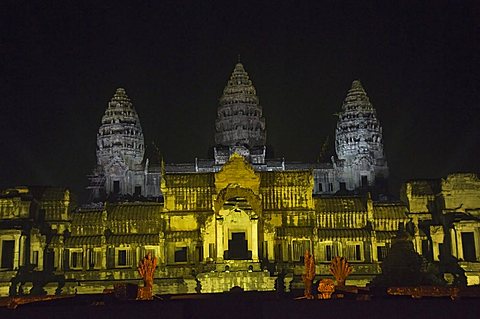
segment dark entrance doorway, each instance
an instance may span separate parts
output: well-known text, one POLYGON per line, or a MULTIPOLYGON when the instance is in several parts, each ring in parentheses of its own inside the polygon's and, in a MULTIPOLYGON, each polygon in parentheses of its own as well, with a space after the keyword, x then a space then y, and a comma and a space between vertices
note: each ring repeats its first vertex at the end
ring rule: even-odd
POLYGON ((462 239, 463 255, 465 261, 475 262, 476 260, 475 247, 474 237, 474 233, 472 232, 462 232, 461 235, 462 239))
POLYGON ((113 184, 114 182, 113 187, 113 193, 115 194, 119 194, 120 192, 120 182, 118 181, 114 181, 113 184))
POLYGON ((364 188, 368 188, 368 177, 364 175, 361 175, 361 187, 364 188))
POLYGON ((14 251, 15 241, 13 240, 5 240, 3 241, 2 242, 2 249, 1 264, 1 268, 12 269, 13 269, 14 261, 14 251))
POLYGON ((136 196, 140 196, 141 194, 141 186, 135 186, 134 195, 136 196))
POLYGON ((248 244, 246 239, 245 238, 245 232, 234 232, 236 233, 232 233, 232 238, 229 242, 228 249, 228 255, 227 259, 235 259, 237 260, 250 259, 249 257, 248 244))

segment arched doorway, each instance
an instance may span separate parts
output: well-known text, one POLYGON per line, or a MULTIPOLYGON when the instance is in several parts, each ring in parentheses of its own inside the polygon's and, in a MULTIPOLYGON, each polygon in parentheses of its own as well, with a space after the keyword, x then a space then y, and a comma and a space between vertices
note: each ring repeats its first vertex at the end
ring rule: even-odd
POLYGON ((218 215, 223 217, 223 234, 224 238, 223 242, 224 246, 224 260, 251 260, 252 258, 253 241, 257 236, 252 233, 252 223, 251 218, 252 214, 252 210, 251 206, 245 198, 241 197, 235 197, 227 200, 224 204, 218 215))
POLYGON ((258 245, 260 239, 258 223, 261 209, 260 198, 250 190, 237 186, 232 187, 231 186, 222 190, 217 197, 214 205, 216 218, 216 233, 217 261, 224 260, 250 260, 257 262, 259 258, 258 245))

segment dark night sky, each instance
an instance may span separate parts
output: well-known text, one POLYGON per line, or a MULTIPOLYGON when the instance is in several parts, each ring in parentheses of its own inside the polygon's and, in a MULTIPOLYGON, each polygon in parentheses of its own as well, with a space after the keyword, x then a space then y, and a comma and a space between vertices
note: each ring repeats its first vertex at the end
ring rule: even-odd
POLYGON ((244 1, 226 6, 205 1, 163 1, 159 4, 113 5, 103 1, 15 1, 0 3, 0 124, 1 130, 0 187, 27 184, 58 185, 68 186, 78 193, 87 183, 86 175, 94 168, 96 135, 104 110, 116 87, 125 87, 139 114, 147 145, 154 141, 159 146, 167 162, 192 162, 195 157, 206 158, 214 140, 214 124, 218 99, 239 55, 256 87, 266 118, 268 144, 273 146, 275 155, 293 161, 315 161, 327 135, 333 143, 336 118, 332 115, 338 111, 353 79, 360 79, 376 109, 384 131, 385 147, 394 186, 404 179, 442 176, 457 171, 480 171, 479 148, 480 118, 478 57, 479 7, 465 1, 379 1, 377 6, 358 1, 355 6, 331 0, 328 4, 316 2, 277 2, 273 5, 260 5, 244 1))

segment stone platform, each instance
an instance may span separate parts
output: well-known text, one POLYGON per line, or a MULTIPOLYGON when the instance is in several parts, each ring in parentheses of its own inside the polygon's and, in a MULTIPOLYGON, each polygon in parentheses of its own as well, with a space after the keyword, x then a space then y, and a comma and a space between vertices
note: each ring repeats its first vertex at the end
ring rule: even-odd
POLYGON ((276 276, 271 276, 268 271, 250 271, 240 270, 236 271, 227 271, 219 272, 217 271, 197 274, 197 278, 201 285, 201 293, 210 293, 227 292, 231 290, 235 287, 238 287, 245 291, 275 291, 275 286, 276 276))

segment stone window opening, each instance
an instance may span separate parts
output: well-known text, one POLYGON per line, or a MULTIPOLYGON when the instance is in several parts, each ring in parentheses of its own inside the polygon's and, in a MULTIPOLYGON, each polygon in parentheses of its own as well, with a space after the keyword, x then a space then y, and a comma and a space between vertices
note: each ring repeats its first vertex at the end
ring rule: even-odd
POLYGON ((304 256, 306 250, 312 252, 310 248, 310 240, 293 240, 292 243, 292 257, 293 261, 298 261, 303 262, 304 256))
POLYGON ((83 249, 79 248, 77 249, 70 249, 70 268, 74 270, 79 270, 83 268, 83 249))
POLYGON ((102 256, 103 254, 101 248, 93 248, 89 249, 89 257, 88 255, 89 261, 89 268, 92 269, 100 269, 102 265, 102 256))
POLYGON ((274 250, 275 257, 275 261, 279 262, 283 262, 283 252, 282 243, 277 243, 275 246, 275 252, 274 250))
POLYGON ((14 266, 14 258, 15 244, 15 240, 2 240, 1 243, 2 243, 1 252, 0 250, 1 256, 1 263, 0 268, 6 269, 13 270, 14 266))
POLYGON ((388 253, 389 249, 390 248, 385 245, 377 245, 377 260, 380 262, 384 261, 384 260, 388 253))
POLYGON ((320 260, 329 262, 334 259, 333 258, 337 256, 341 256, 341 247, 340 243, 336 242, 328 242, 324 244, 323 243, 323 248, 321 251, 322 255, 320 256, 320 260))
POLYGON ((462 248, 463 260, 467 261, 468 262, 476 262, 477 258, 475 250, 475 239, 474 232, 461 232, 462 248))
POLYGON ((115 253, 115 258, 116 264, 115 266, 120 268, 125 267, 130 267, 132 264, 132 260, 133 258, 131 249, 127 247, 123 247, 119 248, 116 248, 115 253))
POLYGON ((347 243, 346 256, 348 261, 361 261, 363 260, 363 256, 362 247, 361 243, 349 243, 348 245, 347 243))
POLYGON ((37 267, 39 266, 39 252, 38 250, 34 250, 33 252, 32 250, 32 259, 31 259, 33 266, 34 264, 36 268, 37 267))
POLYGON ((188 251, 187 247, 176 247, 174 255, 174 261, 177 263, 187 262, 188 260, 187 255, 188 251))

